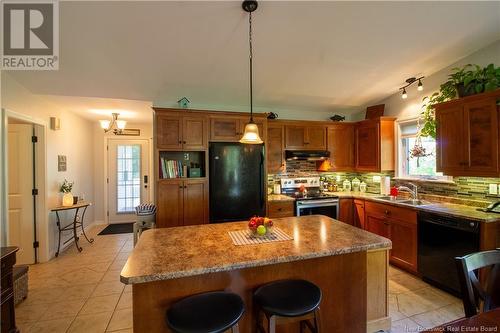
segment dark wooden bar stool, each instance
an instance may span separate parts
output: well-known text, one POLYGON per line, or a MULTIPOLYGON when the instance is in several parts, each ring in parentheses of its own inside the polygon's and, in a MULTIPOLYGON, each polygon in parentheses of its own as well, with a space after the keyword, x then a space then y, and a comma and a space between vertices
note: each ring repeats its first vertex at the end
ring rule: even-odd
POLYGON ((238 322, 244 312, 244 303, 240 296, 233 293, 221 291, 216 291, 190 296, 183 299, 176 303, 167 311, 166 318, 166 323, 171 330, 178 333, 221 333, 230 329, 234 333, 238 333, 238 322))
POLYGON ((282 280, 267 284, 257 289, 254 294, 254 300, 255 304, 258 308, 257 319, 257 326, 259 331, 266 332, 263 323, 264 315, 267 319, 268 323, 268 333, 274 333, 276 330, 276 325, 293 322, 300 322, 300 333, 305 332, 306 326, 312 332, 316 333, 320 332, 320 326, 319 307, 322 296, 320 288, 311 282, 304 280, 282 280), (311 323, 312 318, 313 324, 311 323))

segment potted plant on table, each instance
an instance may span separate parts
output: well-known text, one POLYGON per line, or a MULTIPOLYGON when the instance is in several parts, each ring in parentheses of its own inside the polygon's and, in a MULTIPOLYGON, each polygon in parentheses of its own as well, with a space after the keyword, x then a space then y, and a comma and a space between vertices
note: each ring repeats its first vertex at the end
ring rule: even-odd
POLYGON ((423 111, 421 115, 423 120, 423 125, 420 130, 420 135, 436 138, 436 129, 434 105, 440 103, 459 97, 459 98, 490 91, 500 88, 500 67, 495 67, 494 63, 484 67, 478 65, 468 64, 460 68, 453 68, 446 82, 440 85, 439 91, 434 93, 430 96, 426 96, 423 100, 423 111))
POLYGON ((73 196, 71 192, 72 188, 73 188, 74 182, 71 182, 65 179, 63 183, 61 184, 60 189, 60 193, 63 193, 62 202, 62 206, 72 206, 74 203, 73 196))

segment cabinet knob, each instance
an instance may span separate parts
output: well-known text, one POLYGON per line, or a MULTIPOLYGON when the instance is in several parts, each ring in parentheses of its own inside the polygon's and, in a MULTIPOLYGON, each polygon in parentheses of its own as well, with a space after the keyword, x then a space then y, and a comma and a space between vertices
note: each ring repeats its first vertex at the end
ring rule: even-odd
POLYGON ((186 141, 183 141, 183 144, 186 144, 186 141))
POLYGON ((182 144, 182 141, 178 141, 179 144, 182 144))
POLYGON ((282 211, 282 208, 278 208, 278 211, 282 211))
POLYGON ((389 215, 392 213, 388 210, 385 210, 384 214, 385 212, 385 215, 389 215))

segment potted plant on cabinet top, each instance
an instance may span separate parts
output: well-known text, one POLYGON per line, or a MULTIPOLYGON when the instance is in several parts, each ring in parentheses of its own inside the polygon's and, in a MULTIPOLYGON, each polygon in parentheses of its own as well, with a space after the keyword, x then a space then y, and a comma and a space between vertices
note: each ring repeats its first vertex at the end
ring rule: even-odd
POLYGON ((477 65, 468 64, 460 68, 453 68, 446 82, 440 85, 439 91, 435 92, 431 96, 427 96, 423 99, 422 112, 423 125, 420 131, 420 135, 436 138, 436 130, 434 105, 440 103, 448 101, 457 97, 459 98, 490 91, 500 88, 500 67, 495 67, 494 63, 484 67, 477 65))
POLYGON ((66 207, 71 206, 74 204, 73 196, 71 192, 74 182, 69 182, 69 181, 65 179, 63 183, 61 184, 60 188, 60 192, 63 193, 62 202, 62 206, 66 207))

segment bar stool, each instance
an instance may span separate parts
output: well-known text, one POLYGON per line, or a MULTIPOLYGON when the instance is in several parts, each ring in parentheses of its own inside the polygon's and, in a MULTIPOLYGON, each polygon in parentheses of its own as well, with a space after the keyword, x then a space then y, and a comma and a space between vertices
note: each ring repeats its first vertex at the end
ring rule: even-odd
POLYGON ((259 331, 265 332, 263 324, 264 315, 268 321, 268 333, 274 333, 277 324, 293 322, 300 322, 300 333, 305 332, 305 327, 309 328, 311 332, 317 333, 320 332, 320 327, 319 306, 321 301, 322 295, 320 288, 311 282, 304 280, 283 280, 270 283, 260 287, 254 292, 254 302, 258 306, 257 325, 259 331), (310 319, 315 323, 311 325, 310 319))
POLYGON ((171 330, 178 333, 221 333, 229 329, 234 333, 238 333, 238 322, 244 312, 244 303, 240 296, 233 293, 221 291, 217 291, 199 294, 187 297, 174 304, 167 312, 166 317, 166 323, 171 330))

